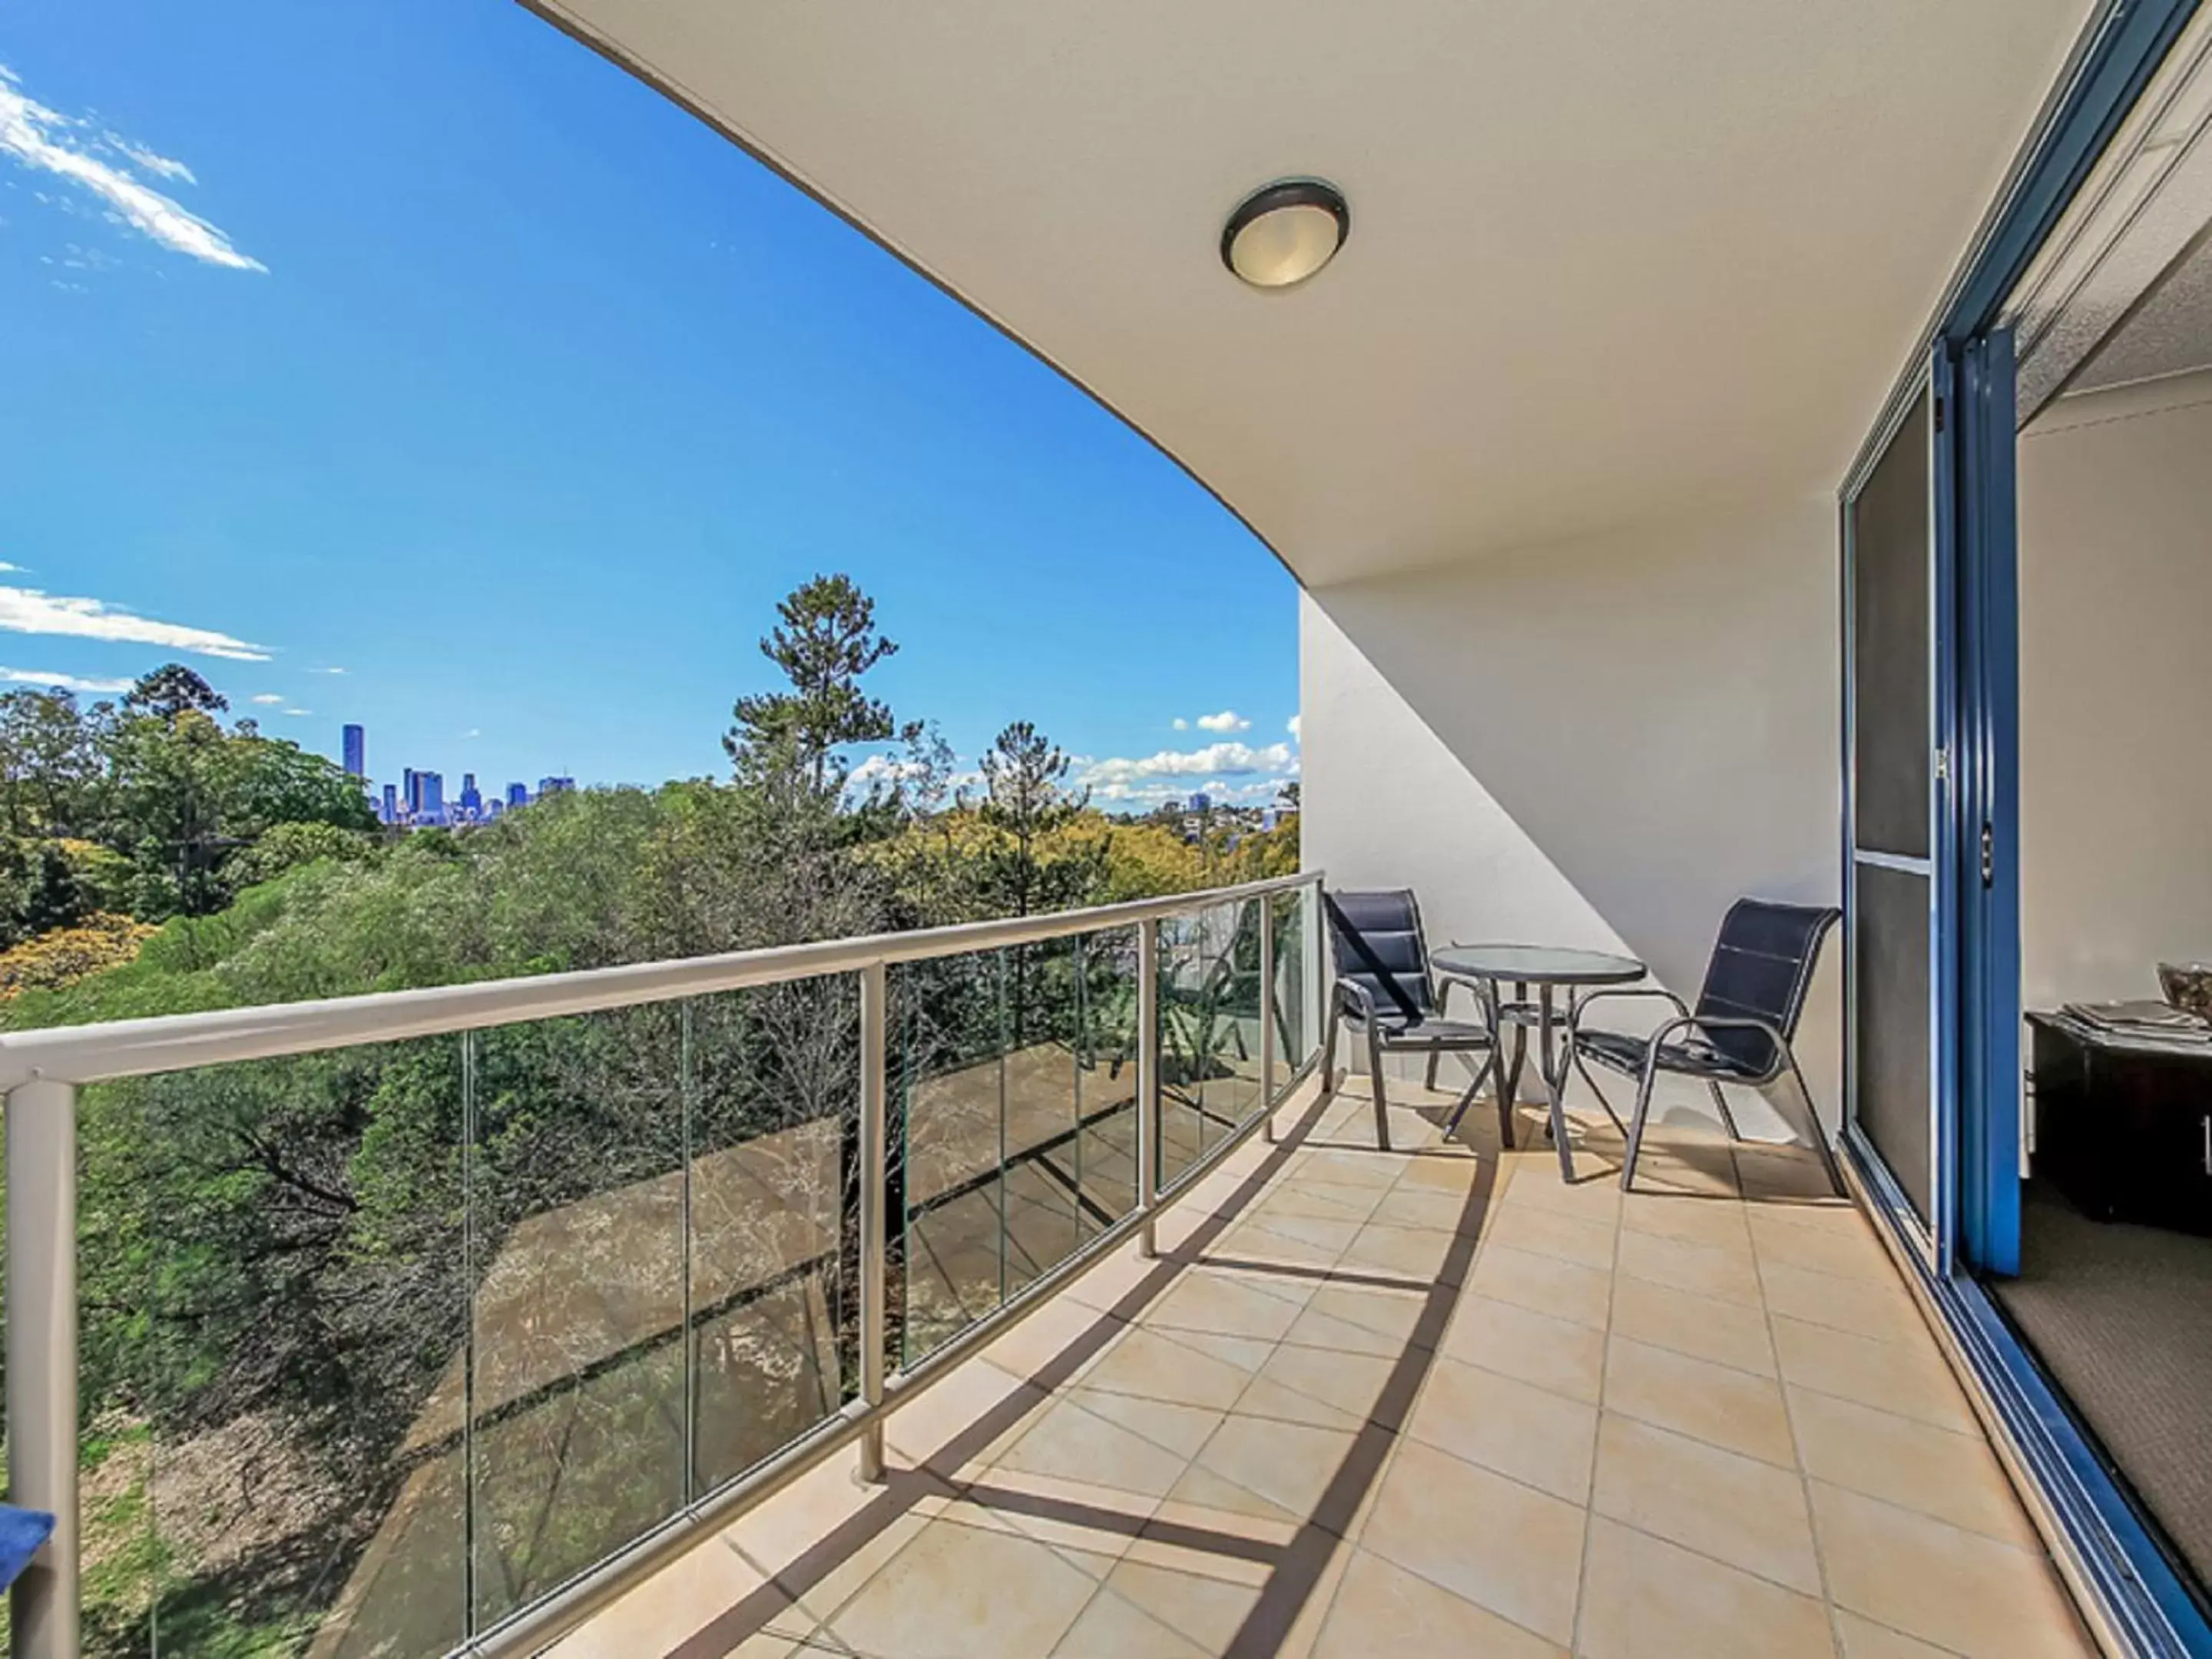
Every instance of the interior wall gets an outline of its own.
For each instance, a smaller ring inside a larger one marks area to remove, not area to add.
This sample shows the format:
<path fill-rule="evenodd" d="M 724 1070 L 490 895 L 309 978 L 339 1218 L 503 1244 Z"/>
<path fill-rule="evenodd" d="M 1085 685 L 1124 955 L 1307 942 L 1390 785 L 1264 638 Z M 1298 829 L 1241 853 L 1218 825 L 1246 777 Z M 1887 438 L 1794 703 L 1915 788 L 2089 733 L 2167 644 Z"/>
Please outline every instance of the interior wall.
<path fill-rule="evenodd" d="M 2061 400 L 2023 434 L 2019 450 L 2021 722 L 2021 781 L 2023 992 L 2026 1007 L 2158 995 L 2154 964 L 2162 960 L 2212 961 L 2212 373 L 2202 372 Z"/>
<path fill-rule="evenodd" d="M 1746 511 L 1309 591 L 1302 605 L 1303 846 L 1335 887 L 1413 886 L 1432 943 L 1491 939 L 1626 950 L 1685 997 L 1694 997 L 1723 911 L 1740 895 L 1833 903 L 1838 886 L 1838 686 L 1835 508 L 1832 496 L 1807 496 Z M 1839 1097 L 1840 941 L 1832 934 L 1797 1047 L 1825 1119 L 1833 1125 Z M 1784 1135 L 1783 1121 L 1754 1103 L 1739 1115 L 1747 1133 Z M 1701 1089 L 1665 1096 L 1662 1113 L 1711 1113 Z M 1623 1029 L 1650 1024 L 1623 1012 Z"/>

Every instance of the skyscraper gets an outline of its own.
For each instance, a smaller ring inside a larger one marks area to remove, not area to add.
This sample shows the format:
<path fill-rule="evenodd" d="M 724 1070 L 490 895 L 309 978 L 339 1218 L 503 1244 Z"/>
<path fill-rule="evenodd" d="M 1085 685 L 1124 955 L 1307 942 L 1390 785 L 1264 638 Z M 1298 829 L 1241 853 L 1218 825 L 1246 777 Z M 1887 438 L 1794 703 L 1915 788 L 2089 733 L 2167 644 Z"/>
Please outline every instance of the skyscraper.
<path fill-rule="evenodd" d="M 520 781 L 512 781 L 507 786 L 506 795 L 507 805 L 511 809 L 527 805 L 529 799 L 529 793 L 526 785 Z"/>
<path fill-rule="evenodd" d="M 348 776 L 358 781 L 364 781 L 367 777 L 365 761 L 365 729 L 361 724 L 345 724 L 342 729 L 343 769 Z"/>
<path fill-rule="evenodd" d="M 460 811 L 471 817 L 481 816 L 483 802 L 478 791 L 474 772 L 465 772 L 458 802 Z"/>
<path fill-rule="evenodd" d="M 419 815 L 424 822 L 434 824 L 442 823 L 445 818 L 445 808 L 442 792 L 442 775 L 434 771 L 416 773 L 418 785 L 421 805 Z"/>
<path fill-rule="evenodd" d="M 548 776 L 539 779 L 538 793 L 541 797 L 550 794 L 573 791 L 575 786 L 572 776 Z"/>
<path fill-rule="evenodd" d="M 398 798 L 398 787 L 391 782 L 382 786 L 381 819 L 387 824 L 396 823 L 399 816 L 399 806 Z"/>

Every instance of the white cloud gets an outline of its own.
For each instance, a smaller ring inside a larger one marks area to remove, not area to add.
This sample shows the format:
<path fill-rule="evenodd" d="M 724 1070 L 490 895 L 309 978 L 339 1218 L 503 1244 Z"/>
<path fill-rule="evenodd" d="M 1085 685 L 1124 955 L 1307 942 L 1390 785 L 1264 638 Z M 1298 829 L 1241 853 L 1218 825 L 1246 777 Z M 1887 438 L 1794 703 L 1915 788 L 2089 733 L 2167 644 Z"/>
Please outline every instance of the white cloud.
<path fill-rule="evenodd" d="M 14 74 L 0 72 L 0 150 L 26 168 L 53 175 L 98 197 L 113 216 L 168 249 L 208 263 L 239 270 L 264 271 L 267 267 L 236 249 L 225 234 L 174 200 L 137 180 L 127 169 L 78 146 L 70 131 L 84 125 L 37 103 L 22 93 Z M 118 153 L 165 178 L 191 179 L 189 167 L 139 148 L 118 146 Z"/>
<path fill-rule="evenodd" d="M 1237 715 L 1233 710 L 1224 709 L 1217 713 L 1199 716 L 1195 723 L 1199 728 L 1211 732 L 1222 733 L 1242 732 L 1250 729 L 1250 720 Z"/>
<path fill-rule="evenodd" d="M 161 155 L 143 146 L 135 144 L 112 131 L 103 134 L 106 143 L 140 167 L 161 177 L 197 185 L 198 180 L 191 167 L 180 161 Z"/>
<path fill-rule="evenodd" d="M 335 666 L 319 669 L 314 671 L 326 675 L 341 676 L 347 674 L 349 671 L 345 667 Z"/>
<path fill-rule="evenodd" d="M 1296 765 L 1296 756 L 1289 744 L 1279 743 L 1255 748 L 1238 741 L 1222 741 L 1190 751 L 1163 750 L 1146 757 L 1083 760 L 1077 764 L 1078 778 L 1103 800 L 1130 800 L 1164 799 L 1186 791 L 1187 781 L 1280 776 Z"/>
<path fill-rule="evenodd" d="M 256 694 L 250 699 L 253 703 L 270 706 L 283 705 L 287 700 L 282 694 Z"/>
<path fill-rule="evenodd" d="M 270 651 L 222 632 L 140 617 L 94 599 L 51 595 L 39 590 L 0 584 L 0 631 L 68 636 L 147 644 L 236 660 L 267 661 Z"/>
<path fill-rule="evenodd" d="M 1294 740 L 1299 739 L 1301 733 L 1301 715 L 1294 713 L 1287 720 L 1285 729 Z"/>
<path fill-rule="evenodd" d="M 312 714 L 312 711 L 295 707 L 287 707 L 281 711 L 284 715 L 291 717 L 307 717 Z"/>
<path fill-rule="evenodd" d="M 128 691 L 135 683 L 132 679 L 88 678 L 58 672 L 0 667 L 0 681 L 64 690 L 70 692 L 95 695 Z"/>
<path fill-rule="evenodd" d="M 1189 722 L 1182 717 L 1176 717 L 1171 723 L 1172 729 L 1177 731 L 1186 731 L 1189 729 Z"/>
<path fill-rule="evenodd" d="M 900 783 L 913 776 L 926 773 L 928 769 L 925 763 L 900 758 L 893 755 L 880 752 L 867 756 L 850 770 L 848 775 L 848 784 L 866 790 L 879 783 Z"/>

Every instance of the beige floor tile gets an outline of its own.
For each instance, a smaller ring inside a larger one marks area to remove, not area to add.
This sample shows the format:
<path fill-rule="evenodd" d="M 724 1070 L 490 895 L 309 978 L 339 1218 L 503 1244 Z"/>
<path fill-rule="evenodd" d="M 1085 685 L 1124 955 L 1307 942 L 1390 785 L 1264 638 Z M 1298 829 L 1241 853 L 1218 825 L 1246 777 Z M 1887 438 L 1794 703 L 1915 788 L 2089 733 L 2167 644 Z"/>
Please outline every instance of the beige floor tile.
<path fill-rule="evenodd" d="M 1083 1376 L 1085 1387 L 1213 1409 L 1227 1409 L 1244 1390 L 1269 1350 L 1262 1346 L 1248 1366 L 1218 1357 L 1218 1346 L 1190 1333 L 1160 1333 L 1133 1327 Z"/>
<path fill-rule="evenodd" d="M 1411 1157 L 1402 1160 L 1402 1168 L 1394 1184 L 1401 1188 L 1417 1188 L 1449 1193 L 1462 1197 L 1474 1190 L 1482 1173 L 1479 1158 L 1462 1152 L 1439 1151 Z"/>
<path fill-rule="evenodd" d="M 1254 1281 L 1259 1275 L 1238 1276 L 1195 1270 L 1182 1276 L 1177 1284 L 1147 1310 L 1141 1322 L 1147 1329 L 1180 1329 L 1245 1337 L 1273 1342 L 1280 1339 L 1297 1318 L 1305 1297 L 1279 1294 Z"/>
<path fill-rule="evenodd" d="M 881 1489 L 863 1485 L 857 1477 L 857 1451 L 834 1456 L 758 1504 L 726 1529 L 721 1537 L 766 1572 L 776 1573 L 822 1539 L 878 1500 Z"/>
<path fill-rule="evenodd" d="M 1222 1420 L 1223 1412 L 1078 1386 L 1064 1391 L 1060 1396 L 1184 1459 L 1193 1456 Z"/>
<path fill-rule="evenodd" d="M 1893 1279 L 1886 1283 L 1862 1278 L 1854 1278 L 1762 1261 L 1760 1273 L 1770 1312 L 1881 1340 L 1908 1341 L 1925 1337 L 1925 1328 L 1905 1287 Z"/>
<path fill-rule="evenodd" d="M 665 1653 L 767 1583 L 763 1574 L 721 1539 L 714 1539 L 681 1556 L 644 1584 L 621 1597 L 550 1650 L 548 1659 L 632 1659 L 632 1656 Z"/>
<path fill-rule="evenodd" d="M 939 1522 L 929 1524 L 829 1621 L 828 1632 L 865 1654 L 900 1655 L 902 1659 L 1028 1659 L 1053 1651 L 1097 1588 L 1093 1580 L 1042 1544 L 1006 1533 Z"/>
<path fill-rule="evenodd" d="M 1460 1300 L 1438 1352 L 1455 1360 L 1484 1368 L 1568 1398 L 1594 1404 L 1599 1400 L 1606 1339 L 1604 1331 L 1482 1296 L 1470 1295 Z"/>
<path fill-rule="evenodd" d="M 1638 1190 L 1624 1196 L 1620 1216 L 1624 1231 L 1668 1237 L 1726 1249 L 1747 1249 L 1751 1243 L 1743 1206 L 1735 1201 Z"/>
<path fill-rule="evenodd" d="M 1534 1255 L 1504 1245 L 1484 1245 L 1467 1285 L 1473 1293 L 1601 1329 L 1607 1324 L 1613 1285 L 1611 1273 L 1547 1256 Z"/>
<path fill-rule="evenodd" d="M 1821 1204 L 1840 1202 L 1817 1155 L 1809 1148 L 1795 1147 L 1765 1149 L 1748 1146 L 1738 1147 L 1737 1165 L 1739 1179 L 1747 1202 L 1767 1204 Z"/>
<path fill-rule="evenodd" d="M 1406 1443 L 1387 1472 L 1358 1540 L 1360 1547 L 1555 1643 L 1571 1640 L 1585 1522 L 1583 1509 L 1417 1443 Z"/>
<path fill-rule="evenodd" d="M 1831 1595 L 1838 1605 L 1896 1630 L 1977 1659 L 2087 1659 L 2092 1653 L 2058 1582 L 2044 1558 L 1887 1503 L 1816 1480 L 1810 1488 Z"/>
<path fill-rule="evenodd" d="M 1053 1477 L 1158 1499 L 1169 1492 L 1187 1466 L 1188 1460 L 1066 1398 L 1054 1403 L 995 1467 Z"/>
<path fill-rule="evenodd" d="M 1607 1519 L 1595 1518 L 1582 1596 L 1577 1652 L 1592 1659 L 1832 1659 L 1833 1641 L 1826 1607 L 1817 1597 L 1797 1593 Z"/>
<path fill-rule="evenodd" d="M 1821 1589 L 1801 1479 L 1795 1469 L 1785 1469 L 1607 1412 L 1600 1426 L 1593 1506 L 1597 1512 L 1794 1589 L 1817 1595 Z"/>
<path fill-rule="evenodd" d="M 1119 1489 L 1097 1486 L 1001 1467 L 955 1490 L 934 1514 L 964 1524 L 1007 1531 L 1045 1543 L 1101 1579 L 1117 1559 L 1125 1554 L 1160 1500 Z"/>
<path fill-rule="evenodd" d="M 1540 1207 L 1593 1221 L 1609 1221 L 1619 1218 L 1623 1196 L 1614 1179 L 1595 1176 L 1568 1183 L 1561 1180 L 1551 1147 L 1542 1145 L 1538 1134 L 1540 1154 L 1505 1155 L 1512 1176 L 1505 1188 L 1505 1201 L 1520 1206 Z"/>
<path fill-rule="evenodd" d="M 1662 1148 L 1646 1151 L 1639 1157 L 1635 1185 L 1639 1191 L 1734 1200 L 1739 1192 L 1735 1165 L 1725 1146 L 1701 1146 L 1692 1149 Z"/>
<path fill-rule="evenodd" d="M 1263 1211 L 1364 1224 L 1372 1216 L 1390 1189 L 1370 1187 L 1345 1187 L 1321 1182 L 1292 1179 L 1273 1187 L 1252 1213 Z"/>
<path fill-rule="evenodd" d="M 1472 1228 L 1482 1219 L 1485 1212 L 1480 1205 L 1470 1206 L 1466 1195 L 1458 1192 L 1401 1184 L 1391 1189 L 1367 1218 L 1371 1224 L 1455 1232 Z"/>
<path fill-rule="evenodd" d="M 1277 1568 L 1285 1551 L 1299 1531 L 1299 1522 L 1286 1515 L 1271 1516 L 1172 1498 L 1160 1505 L 1127 1554 L 1130 1560 L 1186 1573 L 1253 1585 L 1263 1583 Z"/>
<path fill-rule="evenodd" d="M 1645 1279 L 1624 1275 L 1615 1284 L 1612 1323 L 1614 1332 L 1634 1340 L 1759 1375 L 1775 1376 L 1777 1367 L 1767 1320 L 1760 1310 L 1673 1290 Z"/>
<path fill-rule="evenodd" d="M 1446 1273 L 1455 1258 L 1455 1243 L 1462 1245 L 1456 1259 L 1464 1261 L 1470 1253 L 1457 1235 L 1445 1230 L 1382 1225 L 1371 1223 L 1362 1229 L 1336 1264 L 1343 1271 L 1401 1279 L 1411 1284 L 1431 1284 Z"/>
<path fill-rule="evenodd" d="M 1814 1228 L 1796 1224 L 1765 1208 L 1751 1207 L 1748 1213 L 1754 1245 L 1761 1261 L 1892 1283 L 1897 1275 L 1889 1258 L 1869 1229 Z"/>
<path fill-rule="evenodd" d="M 1637 1232 L 1623 1238 L 1618 1263 L 1620 1273 L 1679 1291 L 1754 1308 L 1762 1304 L 1759 1279 L 1750 1252 Z"/>
<path fill-rule="evenodd" d="M 1139 1258 L 1133 1244 L 1121 1246 L 1112 1256 L 1087 1271 L 1056 1297 L 1097 1312 L 1118 1312 L 1132 1316 L 1173 1281 L 1173 1266 Z"/>
<path fill-rule="evenodd" d="M 791 1607 L 769 1618 L 765 1627 L 773 1633 L 808 1636 L 814 1627 L 835 1614 L 929 1527 L 939 1524 L 936 1515 L 926 1507 L 908 1509 L 866 1536 L 836 1559 L 802 1574 L 793 1569 L 789 1580 L 777 1579 L 778 1589 L 790 1599 Z"/>
<path fill-rule="evenodd" d="M 1842 1609 L 1834 1610 L 1834 1621 L 1843 1659 L 1948 1659 L 1946 1650 L 1883 1626 L 1861 1616 Z"/>
<path fill-rule="evenodd" d="M 1423 1317 L 1429 1304 L 1426 1292 L 1384 1291 L 1369 1286 L 1322 1285 L 1283 1337 L 1285 1344 L 1395 1358 L 1415 1345 L 1415 1337 L 1427 1334 Z"/>
<path fill-rule="evenodd" d="M 1382 1193 L 1397 1183 L 1402 1175 L 1410 1173 L 1409 1165 L 1456 1164 L 1462 1160 L 1448 1157 L 1427 1159 L 1378 1152 L 1352 1146 L 1318 1147 L 1311 1151 L 1298 1170 L 1300 1176 L 1328 1185 L 1371 1188 Z"/>
<path fill-rule="evenodd" d="M 1112 1591 L 1107 1589 L 1093 1596 L 1052 1654 L 1052 1659 L 1206 1659 L 1207 1650 Z"/>
<path fill-rule="evenodd" d="M 1227 1418 L 1195 1460 L 1198 1467 L 1261 1496 L 1300 1519 L 1312 1518 L 1338 1531 L 1350 1520 L 1318 1514 L 1321 1504 L 1353 1443 L 1352 1432 L 1273 1419 L 1232 1415 Z"/>
<path fill-rule="evenodd" d="M 1332 1408 L 1345 1422 L 1328 1421 L 1328 1426 L 1355 1427 L 1372 1416 L 1395 1364 L 1394 1358 L 1285 1345 L 1277 1348 L 1256 1376 L 1254 1386 L 1234 1409 L 1249 1415 L 1292 1415 L 1295 1421 L 1324 1420 L 1306 1416 L 1260 1409 L 1252 1403 L 1255 1391 L 1288 1390 Z"/>
<path fill-rule="evenodd" d="M 1608 1346 L 1604 1400 L 1607 1409 L 1787 1468 L 1796 1467 L 1796 1452 L 1781 1389 L 1773 1380 L 1625 1337 L 1616 1329 Z"/>
<path fill-rule="evenodd" d="M 1565 1659 L 1565 1650 L 1374 1554 L 1352 1550 L 1314 1652 L 1317 1659 L 1368 1659 L 1376 1655 L 1430 1655 L 1453 1659 Z"/>
<path fill-rule="evenodd" d="M 1042 1407 L 1048 1397 L 1044 1390 L 979 1357 L 957 1366 L 918 1397 L 893 1413 L 885 1426 L 885 1438 L 894 1457 L 911 1462 L 930 1462 L 946 1445 L 963 1437 L 986 1419 L 1002 1413 L 1009 1424 Z"/>
<path fill-rule="evenodd" d="M 1168 1501 L 1246 1516 L 1257 1520 L 1300 1524 L 1306 1518 L 1200 1465 L 1194 1464 L 1170 1492 Z"/>
<path fill-rule="evenodd" d="M 1155 1620 L 1188 1638 L 1206 1654 L 1224 1653 L 1261 1595 L 1261 1586 L 1181 1572 L 1136 1561 L 1123 1561 L 1106 1582 L 1106 1591 L 1126 1600 Z"/>
<path fill-rule="evenodd" d="M 1435 1362 L 1406 1431 L 1415 1439 L 1578 1504 L 1588 1501 L 1598 1415 L 1595 1407 L 1499 1374 L 1439 1357 Z"/>
<path fill-rule="evenodd" d="M 1606 1271 L 1613 1269 L 1617 1230 L 1609 1219 L 1589 1219 L 1536 1206 L 1513 1204 L 1502 1207 L 1493 1225 L 1485 1232 L 1486 1246 L 1501 1244 Z"/>
<path fill-rule="evenodd" d="M 2039 1547 L 2034 1530 L 1992 1451 L 1980 1436 L 1960 1433 L 1827 1395 L 1793 1389 L 1790 1406 L 1806 1474 L 2030 1550 Z"/>
<path fill-rule="evenodd" d="M 1778 1315 L 1772 1324 L 1783 1378 L 1793 1385 L 1874 1406 L 1962 1432 L 1978 1433 L 1978 1424 L 1952 1374 L 1930 1341 L 1884 1341 Z"/>

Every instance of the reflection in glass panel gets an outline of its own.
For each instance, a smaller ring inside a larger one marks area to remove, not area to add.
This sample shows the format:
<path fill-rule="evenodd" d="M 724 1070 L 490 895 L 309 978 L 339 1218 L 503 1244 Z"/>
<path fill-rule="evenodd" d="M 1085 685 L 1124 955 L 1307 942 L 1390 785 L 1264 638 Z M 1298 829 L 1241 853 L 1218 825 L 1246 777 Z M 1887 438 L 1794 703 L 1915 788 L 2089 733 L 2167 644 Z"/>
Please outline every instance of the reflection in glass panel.
<path fill-rule="evenodd" d="M 449 1036 L 178 1073 L 88 1089 L 83 1094 L 82 1384 L 94 1428 L 83 1443 L 88 1653 L 145 1652 L 149 1608 L 159 1651 L 407 1658 L 443 1653 L 465 1634 L 465 1283 L 462 1040 Z"/>
<path fill-rule="evenodd" d="M 471 1387 L 475 1618 L 479 1630 L 546 1592 L 676 1511 L 684 1498 L 683 1010 L 664 1004 L 498 1027 L 470 1035 L 467 1072 L 473 1358 Z"/>
<path fill-rule="evenodd" d="M 1083 936 L 1078 943 L 1081 953 L 1080 1021 L 1078 1052 L 1078 1096 L 1081 1128 L 1074 1154 L 1084 1235 L 1094 1236 L 1133 1211 L 1136 1204 L 1138 1010 L 1137 1000 L 1139 933 L 1133 927 Z"/>
<path fill-rule="evenodd" d="M 1308 1018 L 1310 975 L 1305 925 L 1305 889 L 1271 896 L 1267 901 L 1273 908 L 1273 1006 L 1270 1014 L 1274 1023 L 1278 1068 L 1268 1086 L 1279 1091 L 1311 1055 L 1313 1027 Z"/>
<path fill-rule="evenodd" d="M 1001 953 L 1003 1045 L 1002 1189 L 1005 1218 L 1005 1293 L 1014 1294 L 1072 1254 L 1082 1238 L 1077 1054 L 1081 1024 L 1081 941 L 1073 937 L 1012 948 Z"/>
<path fill-rule="evenodd" d="M 1259 912 L 1255 902 L 1245 901 L 1166 920 L 1160 926 L 1161 1183 L 1171 1185 L 1260 1106 L 1260 1042 Z"/>
<path fill-rule="evenodd" d="M 892 966 L 890 971 L 889 1095 L 896 1114 L 892 1189 L 901 1239 L 892 1281 L 900 1291 L 901 1353 L 909 1364 L 1003 1300 L 1006 1283 L 1005 1147 L 1009 987 L 1006 953 L 993 951 Z"/>
<path fill-rule="evenodd" d="M 685 1008 L 686 1091 L 690 1104 L 690 1277 L 689 1319 L 694 1361 L 692 1490 L 695 1498 L 740 1474 L 831 1414 L 857 1390 L 858 990 L 852 975 L 834 975 L 695 999 Z"/>

